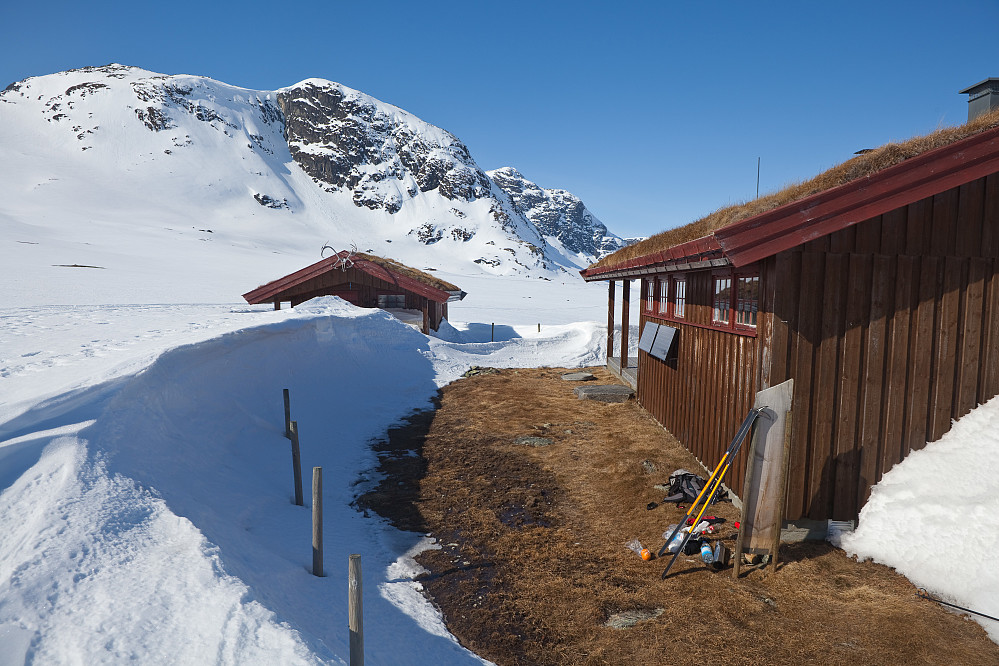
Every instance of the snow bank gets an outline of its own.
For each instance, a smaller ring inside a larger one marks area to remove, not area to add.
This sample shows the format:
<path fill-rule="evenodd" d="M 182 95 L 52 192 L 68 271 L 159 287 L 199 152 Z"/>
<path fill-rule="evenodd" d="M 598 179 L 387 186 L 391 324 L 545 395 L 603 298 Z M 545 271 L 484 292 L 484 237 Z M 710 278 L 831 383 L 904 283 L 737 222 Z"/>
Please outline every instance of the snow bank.
<path fill-rule="evenodd" d="M 999 550 L 999 414 L 999 398 L 994 398 L 956 422 L 951 430 L 940 439 L 911 454 L 889 471 L 873 489 L 869 500 L 860 513 L 857 530 L 840 536 L 840 544 L 848 554 L 871 559 L 894 568 L 919 587 L 948 602 L 999 618 L 999 567 L 995 558 Z M 999 622 L 972 615 L 986 630 L 993 641 L 999 642 Z"/>

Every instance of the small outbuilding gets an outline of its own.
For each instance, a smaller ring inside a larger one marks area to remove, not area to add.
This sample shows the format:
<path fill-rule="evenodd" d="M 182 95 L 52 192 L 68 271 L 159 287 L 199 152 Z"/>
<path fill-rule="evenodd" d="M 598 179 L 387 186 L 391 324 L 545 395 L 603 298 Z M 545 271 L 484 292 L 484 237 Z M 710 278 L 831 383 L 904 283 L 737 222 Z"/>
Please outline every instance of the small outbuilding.
<path fill-rule="evenodd" d="M 786 519 L 854 520 L 873 487 L 895 463 L 949 431 L 953 421 L 999 393 L 999 110 L 960 126 L 864 153 L 807 182 L 658 235 L 619 251 L 581 271 L 586 281 L 608 281 L 608 366 L 636 387 L 638 402 L 708 466 L 716 464 L 760 390 L 794 379 Z M 615 282 L 622 282 L 622 322 L 628 324 L 631 280 L 640 280 L 640 340 L 637 360 L 628 358 L 627 326 L 618 356 L 614 356 Z M 732 488 L 743 488 L 746 446 L 727 480 Z"/>
<path fill-rule="evenodd" d="M 436 331 L 447 316 L 448 303 L 462 299 L 466 294 L 456 286 L 427 273 L 404 265 L 393 260 L 358 252 L 343 251 L 293 273 L 263 285 L 243 295 L 249 304 L 273 303 L 275 309 L 280 309 L 282 302 L 289 302 L 292 307 L 318 296 L 334 295 L 360 307 L 376 307 L 394 311 L 410 311 L 422 314 L 421 330 L 425 333 Z"/>

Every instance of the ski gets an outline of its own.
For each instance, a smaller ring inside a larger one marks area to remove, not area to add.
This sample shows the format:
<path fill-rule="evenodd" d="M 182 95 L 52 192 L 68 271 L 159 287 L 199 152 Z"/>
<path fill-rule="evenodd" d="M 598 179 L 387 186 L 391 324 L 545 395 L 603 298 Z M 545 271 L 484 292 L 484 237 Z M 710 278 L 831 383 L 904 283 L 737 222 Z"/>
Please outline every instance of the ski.
<path fill-rule="evenodd" d="M 688 518 L 697 510 L 697 515 L 660 577 L 665 580 L 670 569 L 685 548 L 708 505 L 710 505 L 732 461 L 737 455 L 742 444 L 756 420 L 763 412 L 765 408 L 760 407 L 751 409 L 719 463 L 699 495 L 688 509 L 686 515 L 678 524 L 658 553 L 661 557 L 686 523 Z M 706 499 L 702 504 L 701 498 Z M 696 509 L 700 505 L 699 511 Z"/>

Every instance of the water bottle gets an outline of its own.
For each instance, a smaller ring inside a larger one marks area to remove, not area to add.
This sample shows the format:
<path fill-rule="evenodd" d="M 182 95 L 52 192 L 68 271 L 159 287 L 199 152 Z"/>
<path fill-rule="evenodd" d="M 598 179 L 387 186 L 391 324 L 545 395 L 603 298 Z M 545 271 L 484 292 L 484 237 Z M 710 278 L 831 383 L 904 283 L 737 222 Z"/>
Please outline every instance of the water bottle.
<path fill-rule="evenodd" d="M 679 530 L 669 543 L 667 547 L 668 552 L 672 553 L 676 553 L 680 547 L 686 534 L 687 529 Z M 663 535 L 663 539 L 668 539 L 675 529 L 676 529 L 677 525 L 671 525 Z"/>
<path fill-rule="evenodd" d="M 714 556 L 713 551 L 709 542 L 706 540 L 702 542 L 700 548 L 701 557 L 705 564 L 710 565 L 714 564 Z"/>

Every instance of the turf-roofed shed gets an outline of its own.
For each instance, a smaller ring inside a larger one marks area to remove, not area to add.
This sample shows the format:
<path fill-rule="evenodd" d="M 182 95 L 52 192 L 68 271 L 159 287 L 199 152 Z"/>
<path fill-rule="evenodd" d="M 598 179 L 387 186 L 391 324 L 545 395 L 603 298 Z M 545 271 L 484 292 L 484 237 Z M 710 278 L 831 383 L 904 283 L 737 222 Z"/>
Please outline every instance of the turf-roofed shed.
<path fill-rule="evenodd" d="M 586 281 L 609 281 L 608 366 L 636 386 L 639 402 L 710 468 L 716 463 L 754 401 L 755 392 L 794 379 L 788 495 L 784 513 L 786 519 L 855 520 L 873 485 L 908 453 L 943 435 L 955 420 L 999 392 L 999 110 L 966 124 L 865 153 L 810 180 L 740 206 L 728 207 L 681 228 L 670 230 L 619 251 L 581 271 Z M 615 281 L 622 281 L 621 320 L 627 322 L 631 280 L 641 280 L 640 331 L 665 331 L 675 337 L 671 349 L 640 344 L 637 360 L 627 357 L 627 328 L 617 357 L 614 353 Z M 727 480 L 732 489 L 743 488 L 746 446 Z"/>
<path fill-rule="evenodd" d="M 282 302 L 290 302 L 292 307 L 315 297 L 334 294 L 359 307 L 379 307 L 404 315 L 406 311 L 423 313 L 421 329 L 424 333 L 438 330 L 442 320 L 447 318 L 448 303 L 462 299 L 466 295 L 457 286 L 424 272 L 404 265 L 393 260 L 358 252 L 342 251 L 307 267 L 261 286 L 243 295 L 249 304 L 271 303 L 279 310 Z"/>

